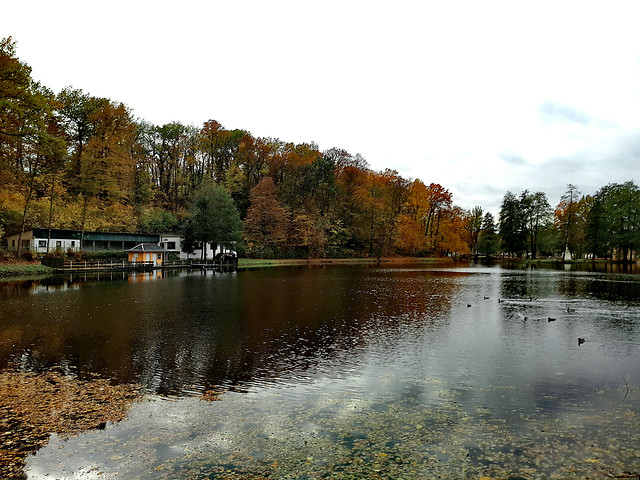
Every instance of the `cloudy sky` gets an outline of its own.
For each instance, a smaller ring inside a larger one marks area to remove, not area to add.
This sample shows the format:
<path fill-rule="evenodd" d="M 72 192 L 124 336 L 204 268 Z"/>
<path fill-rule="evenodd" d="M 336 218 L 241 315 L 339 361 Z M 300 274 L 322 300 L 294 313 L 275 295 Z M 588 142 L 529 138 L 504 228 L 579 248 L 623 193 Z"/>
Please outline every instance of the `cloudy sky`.
<path fill-rule="evenodd" d="M 477 205 L 496 213 L 505 191 L 544 191 L 554 206 L 570 182 L 584 194 L 592 194 L 606 183 L 640 179 L 640 2 L 540 1 L 369 1 L 239 0 L 228 2 L 193 0 L 172 1 L 112 0 L 108 2 L 24 0 L 3 3 L 0 19 L 0 36 L 12 36 L 17 42 L 19 57 L 33 68 L 33 77 L 56 92 L 69 84 L 90 94 L 124 102 L 137 117 L 158 124 L 176 121 L 197 126 L 212 118 L 229 129 L 242 128 L 259 137 L 274 137 L 293 142 L 316 142 L 322 151 L 336 146 L 364 156 L 375 170 L 394 168 L 404 177 L 439 183 L 453 192 L 455 203 L 467 209 Z"/>

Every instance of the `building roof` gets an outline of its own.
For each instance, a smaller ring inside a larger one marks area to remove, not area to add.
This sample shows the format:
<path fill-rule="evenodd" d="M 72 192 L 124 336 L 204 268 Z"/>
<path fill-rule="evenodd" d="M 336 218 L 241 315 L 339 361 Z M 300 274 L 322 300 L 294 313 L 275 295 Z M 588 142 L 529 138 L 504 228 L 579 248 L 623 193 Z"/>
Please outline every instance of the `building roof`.
<path fill-rule="evenodd" d="M 84 231 L 84 241 L 105 241 L 150 242 L 157 243 L 159 240 L 159 235 L 152 235 L 135 233 L 115 232 L 96 232 Z M 51 239 L 61 239 L 80 240 L 81 234 L 81 230 L 51 229 Z M 34 238 L 48 238 L 49 234 L 49 229 L 43 228 L 34 228 L 25 231 L 25 233 L 32 230 Z M 9 236 L 19 235 L 17 233 Z"/>
<path fill-rule="evenodd" d="M 156 244 L 152 243 L 141 243 L 132 248 L 127 250 L 127 252 L 163 252 L 164 250 L 163 248 Z"/>

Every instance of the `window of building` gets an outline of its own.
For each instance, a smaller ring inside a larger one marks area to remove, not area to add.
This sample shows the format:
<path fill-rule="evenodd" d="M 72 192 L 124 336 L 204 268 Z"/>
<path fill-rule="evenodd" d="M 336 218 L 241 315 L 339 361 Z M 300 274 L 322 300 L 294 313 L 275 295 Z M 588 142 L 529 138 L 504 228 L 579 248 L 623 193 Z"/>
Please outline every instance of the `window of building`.
<path fill-rule="evenodd" d="M 176 242 L 174 241 L 172 242 L 166 242 L 165 244 L 165 248 L 168 250 L 172 250 L 176 249 Z"/>
<path fill-rule="evenodd" d="M 46 248 L 47 246 L 47 241 L 45 240 L 39 240 L 38 243 L 38 247 L 41 248 Z"/>
<path fill-rule="evenodd" d="M 56 241 L 56 247 L 57 249 L 61 249 L 62 247 L 62 241 Z"/>
<path fill-rule="evenodd" d="M 71 247 L 75 247 L 75 241 L 71 241 Z"/>

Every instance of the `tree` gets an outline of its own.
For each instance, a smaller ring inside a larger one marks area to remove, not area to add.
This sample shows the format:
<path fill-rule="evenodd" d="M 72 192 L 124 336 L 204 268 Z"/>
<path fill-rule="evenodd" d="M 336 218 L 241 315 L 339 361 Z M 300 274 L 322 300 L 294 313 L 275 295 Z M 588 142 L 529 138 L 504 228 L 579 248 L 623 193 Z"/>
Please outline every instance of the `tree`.
<path fill-rule="evenodd" d="M 496 230 L 495 221 L 493 215 L 489 212 L 487 212 L 484 217 L 478 239 L 478 252 L 486 256 L 494 255 L 498 251 L 499 245 L 499 237 Z"/>
<path fill-rule="evenodd" d="M 273 249 L 277 249 L 281 248 L 285 239 L 286 229 L 286 211 L 282 206 L 278 200 L 275 185 L 271 177 L 265 177 L 251 190 L 250 197 L 250 204 L 244 224 L 245 226 L 245 239 L 251 248 L 253 244 L 258 247 L 264 246 Z"/>
<path fill-rule="evenodd" d="M 607 221 L 604 202 L 604 191 L 606 187 L 602 187 L 593 198 L 591 204 L 587 217 L 586 236 L 587 248 L 594 259 L 597 257 L 606 257 L 608 254 L 608 236 L 606 231 L 607 227 Z"/>
<path fill-rule="evenodd" d="M 633 251 L 640 247 L 640 189 L 631 181 L 623 184 L 610 184 L 600 189 L 596 196 L 589 219 L 588 233 L 592 243 L 600 244 L 600 248 L 607 248 L 612 256 L 615 249 L 619 260 L 626 262 L 631 260 Z"/>
<path fill-rule="evenodd" d="M 502 250 L 510 256 L 514 254 L 520 256 L 526 247 L 526 237 L 524 216 L 521 202 L 513 193 L 508 191 L 503 198 L 500 211 L 500 217 L 499 232 L 502 243 Z"/>
<path fill-rule="evenodd" d="M 562 235 L 563 243 L 563 260 L 567 260 L 565 257 L 567 250 L 571 251 L 575 250 L 578 244 L 577 239 L 576 220 L 579 197 L 580 193 L 576 186 L 572 184 L 568 184 L 567 189 L 561 198 L 560 202 L 556 208 L 556 216 Z"/>
<path fill-rule="evenodd" d="M 206 244 L 210 243 L 215 251 L 218 246 L 236 250 L 242 238 L 243 225 L 236 207 L 230 194 L 223 186 L 208 184 L 202 187 L 195 193 L 194 198 L 189 210 L 189 217 L 193 226 L 194 238 L 203 244 L 203 259 L 206 260 Z"/>
<path fill-rule="evenodd" d="M 58 94 L 57 99 L 59 106 L 57 114 L 61 124 L 65 130 L 69 149 L 68 154 L 71 160 L 67 172 L 69 183 L 73 188 L 73 193 L 80 193 L 81 188 L 77 183 L 78 176 L 81 175 L 84 147 L 94 133 L 94 117 L 107 99 L 90 96 L 79 89 L 66 87 Z"/>
<path fill-rule="evenodd" d="M 31 78 L 31 68 L 16 57 L 15 42 L 10 37 L 0 40 L 0 172 L 7 182 L 14 178 L 16 183 L 11 189 L 22 190 L 24 200 L 20 223 L 20 232 L 16 254 L 21 255 L 22 239 L 29 213 L 29 209 L 35 192 L 45 184 L 43 174 L 53 172 L 59 168 L 64 148 L 64 144 L 59 134 L 53 113 L 54 103 L 53 94 Z"/>
<path fill-rule="evenodd" d="M 438 255 L 449 255 L 451 254 L 462 255 L 470 253 L 469 245 L 471 244 L 469 232 L 467 228 L 467 218 L 463 209 L 455 205 L 444 213 L 441 221 L 439 246 Z"/>
<path fill-rule="evenodd" d="M 466 227 L 469 233 L 471 251 L 474 255 L 478 256 L 478 239 L 482 228 L 483 214 L 483 209 L 479 206 L 475 206 L 472 210 L 466 213 Z"/>
<path fill-rule="evenodd" d="M 427 189 L 426 194 L 426 199 L 428 207 L 424 220 L 425 224 L 425 234 L 429 239 L 429 246 L 432 252 L 437 252 L 438 248 L 437 244 L 439 239 L 438 235 L 443 214 L 452 208 L 452 194 L 446 189 L 439 184 L 431 183 Z"/>
<path fill-rule="evenodd" d="M 143 213 L 141 227 L 143 231 L 152 234 L 160 234 L 174 231 L 178 225 L 178 219 L 173 214 L 162 209 L 152 209 Z"/>
<path fill-rule="evenodd" d="M 528 236 L 529 249 L 532 259 L 536 259 L 538 250 L 538 236 L 541 229 L 547 226 L 552 212 L 545 193 L 541 191 L 530 194 L 526 189 L 520 196 L 521 211 L 524 217 L 526 228 L 526 232 Z"/>

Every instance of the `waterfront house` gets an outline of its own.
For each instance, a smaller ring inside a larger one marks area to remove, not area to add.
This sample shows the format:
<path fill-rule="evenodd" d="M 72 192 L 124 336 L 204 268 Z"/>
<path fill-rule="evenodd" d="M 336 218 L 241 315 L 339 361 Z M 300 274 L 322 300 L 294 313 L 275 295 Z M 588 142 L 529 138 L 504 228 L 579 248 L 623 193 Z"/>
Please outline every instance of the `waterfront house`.
<path fill-rule="evenodd" d="M 141 243 L 132 248 L 127 250 L 129 263 L 134 264 L 140 262 L 152 262 L 153 266 L 162 266 L 165 253 L 162 247 L 155 243 Z"/>

